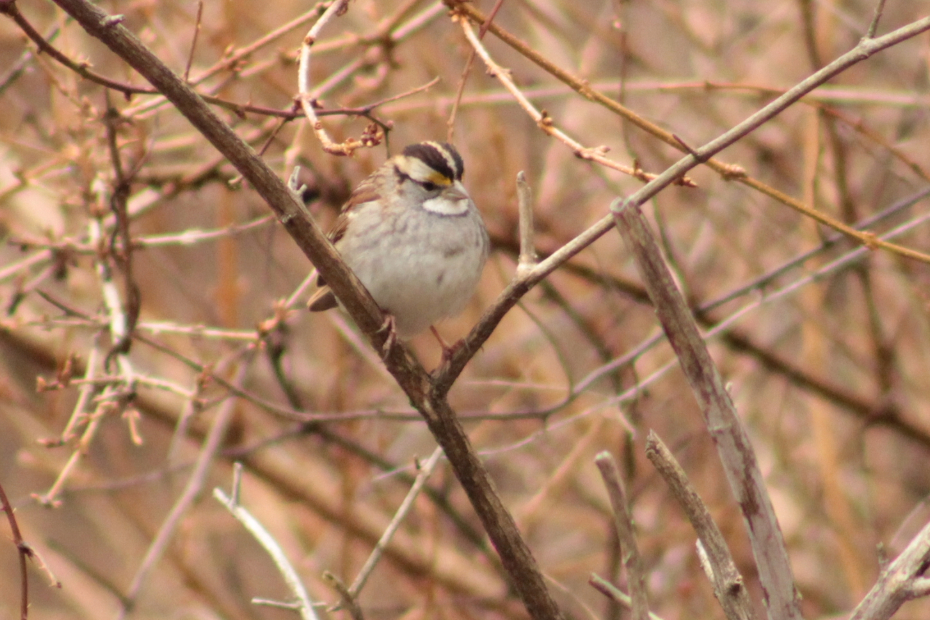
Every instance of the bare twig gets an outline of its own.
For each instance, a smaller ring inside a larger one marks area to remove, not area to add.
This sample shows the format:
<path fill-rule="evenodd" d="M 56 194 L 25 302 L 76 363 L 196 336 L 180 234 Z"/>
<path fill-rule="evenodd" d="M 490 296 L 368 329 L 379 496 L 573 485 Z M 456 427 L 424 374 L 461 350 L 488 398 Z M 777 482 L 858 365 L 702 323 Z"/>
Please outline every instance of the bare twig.
<path fill-rule="evenodd" d="M 866 34 L 866 38 L 870 39 L 874 38 L 880 20 L 883 13 L 885 2 L 885 0 L 878 0 L 875 8 L 874 13 Z"/>
<path fill-rule="evenodd" d="M 99 347 L 95 345 L 90 350 L 86 364 L 86 370 L 83 378 L 84 383 L 79 391 L 79 395 L 67 424 L 61 435 L 60 440 L 62 444 L 70 442 L 77 427 L 86 422 L 87 413 L 90 400 L 95 393 L 94 389 L 100 354 Z"/>
<path fill-rule="evenodd" d="M 362 142 L 354 139 L 350 139 L 338 144 L 332 141 L 318 117 L 314 108 L 314 98 L 310 91 L 310 67 L 311 49 L 323 27 L 333 18 L 344 13 L 348 5 L 348 0 L 334 0 L 327 9 L 306 35 L 301 48 L 298 73 L 298 94 L 299 102 L 309 122 L 311 127 L 318 137 L 325 152 L 336 155 L 350 155 L 357 149 L 363 146 Z"/>
<path fill-rule="evenodd" d="M 121 371 L 126 374 L 127 389 L 133 390 L 132 368 L 127 357 L 131 346 L 132 337 L 141 309 L 140 290 L 133 277 L 133 252 L 127 203 L 135 170 L 126 172 L 117 139 L 120 120 L 119 112 L 109 104 L 109 92 L 107 92 L 108 107 L 105 115 L 107 140 L 114 177 L 109 192 L 109 207 L 115 220 L 107 246 L 107 252 L 98 257 L 98 270 L 103 281 L 104 297 L 108 304 L 108 310 L 116 316 L 111 322 L 111 334 L 113 341 L 104 362 L 104 367 L 108 368 L 111 357 L 118 356 Z M 112 290 L 114 266 L 118 266 L 122 276 L 123 301 L 119 301 L 120 295 Z M 100 234 L 104 225 L 100 218 L 94 218 L 95 225 L 92 234 Z"/>
<path fill-rule="evenodd" d="M 517 189 L 520 237 L 520 252 L 517 269 L 517 277 L 520 277 L 533 268 L 538 261 L 534 241 L 535 232 L 533 212 L 532 191 L 528 183 L 524 172 L 520 171 L 517 176 Z"/>
<path fill-rule="evenodd" d="M 698 536 L 700 544 L 706 555 L 715 594 L 729 620 L 751 620 L 754 616 L 750 599 L 746 588 L 720 531 L 700 497 L 674 457 L 655 432 L 650 432 L 646 444 L 646 455 L 663 478 L 689 519 Z"/>
<path fill-rule="evenodd" d="M 269 225 L 275 221 L 273 216 L 265 215 L 244 223 L 213 229 L 188 228 L 177 232 L 149 235 L 138 235 L 131 238 L 131 248 L 140 249 L 173 246 L 190 246 L 241 234 Z M 96 254 L 99 250 L 98 246 L 90 242 L 78 241 L 67 237 L 60 240 L 49 240 L 29 235 L 21 235 L 10 240 L 24 248 L 51 249 L 78 254 Z M 8 270 L 4 270 L 0 275 L 1 281 Z M 30 264 L 34 264 L 39 258 L 35 258 Z M 30 260 L 38 255 L 32 255 Z M 20 268 L 24 267 L 20 262 Z"/>
<path fill-rule="evenodd" d="M 502 5 L 504 0 L 497 0 L 497 1 L 489 13 L 485 21 L 481 26 L 479 33 L 479 39 L 483 39 L 488 29 L 496 16 Z"/>
<path fill-rule="evenodd" d="M 33 494 L 33 498 L 46 506 L 55 506 L 59 504 L 58 496 L 74 469 L 86 453 L 95 438 L 103 417 L 111 407 L 109 403 L 114 400 L 120 401 L 120 390 L 118 382 L 107 385 L 96 401 L 96 407 L 91 407 L 93 397 L 97 393 L 92 383 L 98 369 L 98 358 L 102 356 L 95 344 L 89 355 L 84 378 L 88 380 L 88 384 L 82 387 L 68 423 L 59 440 L 46 443 L 50 446 L 60 445 L 71 441 L 75 432 L 79 426 L 86 425 L 71 455 L 59 473 L 55 481 L 45 494 Z M 61 374 L 70 376 L 74 369 L 68 367 L 66 371 L 59 371 L 58 383 L 62 383 Z"/>
<path fill-rule="evenodd" d="M 510 71 L 497 64 L 491 57 L 467 20 L 461 20 L 461 26 L 466 38 L 483 61 L 491 74 L 499 80 L 543 132 L 554 137 L 569 147 L 577 158 L 598 163 L 604 166 L 627 174 L 645 182 L 656 178 L 655 174 L 648 173 L 635 166 L 626 166 L 606 157 L 607 148 L 602 146 L 586 147 L 557 127 L 554 121 L 545 110 L 538 110 L 518 87 L 510 77 Z M 683 175 L 675 180 L 679 185 L 696 186 L 690 179 Z"/>
<path fill-rule="evenodd" d="M 454 143 L 454 128 L 455 122 L 464 94 L 466 84 L 475 60 L 476 53 L 473 49 L 469 55 L 462 70 L 456 92 L 452 100 L 451 107 L 447 121 L 447 140 Z"/>
<path fill-rule="evenodd" d="M 612 600 L 624 606 L 629 609 L 632 609 L 633 605 L 630 597 L 608 581 L 593 573 L 589 579 L 588 583 L 597 590 Z M 663 620 L 662 618 L 649 611 L 648 616 L 649 620 Z"/>
<path fill-rule="evenodd" d="M 438 463 L 443 453 L 441 448 L 436 448 L 428 460 L 422 465 L 414 483 L 378 542 L 364 565 L 348 590 L 348 596 L 353 599 L 357 598 L 371 573 L 379 561 L 384 550 L 390 542 L 394 534 L 412 507 L 416 498 L 422 490 L 426 482 Z"/>
<path fill-rule="evenodd" d="M 184 81 L 188 81 L 191 68 L 197 45 L 202 23 L 203 7 L 203 0 L 198 0 L 197 10 L 194 28 L 191 44 L 183 77 Z"/>
<path fill-rule="evenodd" d="M 649 614 L 648 597 L 646 586 L 645 571 L 635 538 L 633 522 L 623 485 L 616 463 L 608 452 L 602 451 L 595 458 L 595 463 L 600 471 L 602 479 L 607 490 L 613 512 L 624 565 L 627 571 L 627 579 L 632 605 L 632 619 L 637 620 L 648 620 Z"/>
<path fill-rule="evenodd" d="M 21 620 L 27 620 L 28 616 L 28 584 L 27 557 L 31 557 L 31 549 L 23 539 L 17 522 L 14 514 L 14 510 L 7 497 L 2 485 L 0 485 L 0 508 L 6 513 L 14 544 L 18 551 L 21 580 L 21 597 L 20 602 L 21 616 Z"/>

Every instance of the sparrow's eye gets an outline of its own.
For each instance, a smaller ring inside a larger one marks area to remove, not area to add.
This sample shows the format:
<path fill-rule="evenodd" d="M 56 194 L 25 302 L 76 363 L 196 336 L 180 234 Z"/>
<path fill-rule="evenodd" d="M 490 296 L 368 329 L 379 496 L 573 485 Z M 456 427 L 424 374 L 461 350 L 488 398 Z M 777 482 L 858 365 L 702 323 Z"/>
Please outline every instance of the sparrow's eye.
<path fill-rule="evenodd" d="M 426 181 L 427 182 L 422 182 L 421 185 L 426 191 L 430 192 L 435 191 L 439 189 L 438 185 L 432 182 Z"/>

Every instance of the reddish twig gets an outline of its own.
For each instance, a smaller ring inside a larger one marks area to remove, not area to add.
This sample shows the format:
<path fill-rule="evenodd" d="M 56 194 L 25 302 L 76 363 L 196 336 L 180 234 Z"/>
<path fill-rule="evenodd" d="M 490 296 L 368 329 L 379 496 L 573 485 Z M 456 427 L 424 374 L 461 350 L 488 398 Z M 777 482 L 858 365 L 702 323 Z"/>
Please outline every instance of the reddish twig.
<path fill-rule="evenodd" d="M 13 508 L 9 502 L 2 485 L 0 485 L 0 507 L 7 515 L 7 519 L 9 523 L 14 543 L 18 551 L 21 577 L 21 620 L 27 620 L 28 614 L 28 586 L 27 557 L 32 557 L 33 553 L 31 548 L 23 539 L 15 517 Z"/>
<path fill-rule="evenodd" d="M 201 29 L 203 10 L 203 1 L 201 0 L 198 3 L 195 25 L 191 44 L 183 77 L 185 81 L 189 81 L 189 75 L 193 60 Z"/>

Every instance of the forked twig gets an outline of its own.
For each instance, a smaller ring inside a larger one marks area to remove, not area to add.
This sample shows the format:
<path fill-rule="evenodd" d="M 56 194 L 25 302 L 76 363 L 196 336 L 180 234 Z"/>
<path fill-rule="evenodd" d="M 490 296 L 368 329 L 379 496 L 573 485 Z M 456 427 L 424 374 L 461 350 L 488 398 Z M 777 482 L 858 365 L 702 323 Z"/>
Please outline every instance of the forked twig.
<path fill-rule="evenodd" d="M 314 106 L 314 99 L 310 91 L 311 86 L 310 69 L 311 49 L 323 27 L 336 16 L 344 13 L 348 5 L 348 0 L 334 0 L 304 38 L 300 54 L 298 73 L 298 100 L 313 130 L 316 134 L 324 151 L 334 155 L 351 155 L 354 151 L 363 146 L 362 142 L 351 138 L 341 143 L 335 143 L 329 136 L 322 123 L 317 116 Z"/>
<path fill-rule="evenodd" d="M 709 571 L 715 594 L 729 620 L 751 620 L 754 616 L 747 589 L 719 529 L 713 520 L 706 506 L 688 479 L 680 465 L 662 441 L 654 432 L 650 432 L 646 442 L 646 455 L 663 478 L 682 508 L 697 533 L 701 547 L 704 551 L 707 558 Z"/>
<path fill-rule="evenodd" d="M 875 585 L 853 612 L 848 620 L 888 620 L 907 601 L 930 595 L 930 579 L 926 575 L 927 567 L 930 562 L 930 524 L 927 524 L 898 557 L 883 569 Z"/>
<path fill-rule="evenodd" d="M 261 523 L 245 508 L 239 502 L 239 493 L 242 467 L 241 463 L 235 463 L 234 482 L 231 495 L 227 495 L 223 490 L 218 487 L 214 488 L 213 495 L 247 530 L 270 556 L 297 601 L 297 605 L 287 605 L 287 607 L 298 611 L 302 620 L 319 620 L 315 612 L 307 591 L 283 550 L 274 538 Z"/>

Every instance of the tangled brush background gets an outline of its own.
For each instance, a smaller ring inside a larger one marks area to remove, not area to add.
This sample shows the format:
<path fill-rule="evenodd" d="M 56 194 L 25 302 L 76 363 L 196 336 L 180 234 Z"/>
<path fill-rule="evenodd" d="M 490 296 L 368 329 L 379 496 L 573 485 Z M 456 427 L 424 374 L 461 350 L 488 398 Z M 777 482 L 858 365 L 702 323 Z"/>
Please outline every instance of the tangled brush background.
<path fill-rule="evenodd" d="M 146 82 L 52 3 L 1 3 L 0 73 L 0 479 L 23 536 L 55 577 L 30 564 L 30 618 L 291 618 L 295 611 L 253 605 L 252 597 L 285 600 L 291 595 L 267 553 L 211 495 L 213 487 L 231 488 L 233 462 L 244 463 L 239 500 L 275 537 L 316 602 L 335 603 L 340 597 L 323 572 L 351 584 L 437 444 L 368 341 L 343 314 L 311 315 L 304 310 L 311 265 L 250 185 L 171 104 Z M 356 2 L 327 25 L 312 48 L 311 85 L 321 122 L 334 141 L 365 141 L 350 158 L 327 154 L 295 103 L 300 43 L 326 7 L 292 2 L 166 2 L 100 3 L 193 86 L 282 179 L 301 165 L 315 220 L 326 230 L 356 182 L 409 142 L 451 139 L 466 159 L 465 185 L 484 215 L 494 246 L 478 292 L 465 314 L 439 327 L 449 341 L 464 336 L 513 278 L 519 247 L 516 175 L 524 170 L 532 192 L 538 253 L 547 257 L 608 214 L 610 204 L 726 130 L 861 41 L 875 12 L 874 2 L 513 2 L 468 4 L 495 16 L 480 45 L 502 70 L 491 70 L 462 32 L 469 20 L 440 2 Z M 877 244 L 881 236 L 916 252 L 928 252 L 928 40 L 926 34 L 903 41 L 850 68 L 720 154 L 734 175 L 699 166 L 643 206 L 747 429 L 785 538 L 804 617 L 845 617 L 928 520 L 930 425 L 928 265 Z M 628 590 L 610 503 L 593 458 L 605 449 L 618 459 L 630 504 L 652 612 L 665 619 L 725 617 L 698 562 L 694 530 L 643 452 L 648 430 L 656 431 L 679 460 L 719 524 L 761 618 L 763 593 L 742 518 L 698 409 L 621 236 L 612 229 L 541 282 L 503 320 L 457 380 L 449 397 L 566 617 L 615 619 L 630 613 L 587 583 L 592 572 Z M 527 613 L 449 465 L 441 458 L 357 599 L 365 618 L 525 618 Z M 16 545 L 0 544 L 0 617 L 18 617 L 21 592 Z M 559 70 L 677 137 L 677 147 L 571 87 Z M 920 3 L 888 2 L 877 35 L 918 22 Z M 870 234 L 856 241 L 796 210 L 797 202 Z M 440 349 L 427 333 L 409 345 L 428 370 L 440 364 Z M 926 618 L 928 601 L 913 601 L 894 617 Z M 541 117 L 536 117 L 501 84 L 508 77 Z M 29 28 L 55 49 L 39 54 Z M 499 28 L 526 45 L 508 45 Z"/>

